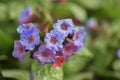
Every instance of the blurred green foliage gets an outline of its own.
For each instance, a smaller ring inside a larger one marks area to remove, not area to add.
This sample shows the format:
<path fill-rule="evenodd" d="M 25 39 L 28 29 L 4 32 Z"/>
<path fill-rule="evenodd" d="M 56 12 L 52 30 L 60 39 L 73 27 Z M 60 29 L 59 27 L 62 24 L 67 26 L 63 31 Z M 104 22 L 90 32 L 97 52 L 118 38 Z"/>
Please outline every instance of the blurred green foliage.
<path fill-rule="evenodd" d="M 0 66 L 2 74 L 0 72 L 0 80 L 4 80 L 3 77 L 7 80 L 29 80 L 29 72 L 30 74 L 31 70 L 35 78 L 35 80 L 120 80 L 120 61 L 117 56 L 116 53 L 120 46 L 120 0 L 69 0 L 65 3 L 61 3 L 60 0 L 7 0 L 0 0 Z M 76 55 L 72 57 L 65 63 L 64 63 L 63 67 L 58 67 L 54 69 L 49 65 L 45 65 L 44 67 L 39 66 L 38 63 L 34 62 L 34 60 L 30 60 L 28 55 L 26 58 L 24 62 L 21 62 L 16 59 L 12 57 L 13 43 L 15 39 L 19 39 L 19 37 L 16 31 L 16 29 L 18 25 L 18 23 L 20 12 L 25 6 L 31 6 L 34 12 L 36 12 L 36 7 L 38 6 L 42 7 L 45 12 L 46 18 L 50 20 L 56 21 L 57 19 L 70 18 L 71 18 L 80 22 L 79 23 L 85 24 L 85 23 L 89 18 L 94 17 L 98 20 L 99 27 L 98 31 L 87 30 L 87 40 L 85 48 L 83 48 L 81 52 L 80 52 Z M 32 63 L 32 67 L 31 69 L 31 65 Z"/>

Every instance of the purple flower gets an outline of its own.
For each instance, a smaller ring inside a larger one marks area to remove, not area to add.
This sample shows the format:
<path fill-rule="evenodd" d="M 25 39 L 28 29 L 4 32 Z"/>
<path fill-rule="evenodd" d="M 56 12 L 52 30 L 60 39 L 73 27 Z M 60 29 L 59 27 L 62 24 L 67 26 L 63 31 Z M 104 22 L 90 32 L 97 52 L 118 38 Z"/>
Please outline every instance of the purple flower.
<path fill-rule="evenodd" d="M 120 49 L 119 48 L 117 52 L 117 56 L 120 60 Z"/>
<path fill-rule="evenodd" d="M 37 44 L 38 45 L 40 42 L 40 38 L 38 29 L 35 27 L 33 27 L 30 29 L 23 30 L 23 31 L 20 36 L 21 40 L 20 38 L 20 41 L 23 46 L 25 46 L 25 49 L 28 50 L 33 50 Z"/>
<path fill-rule="evenodd" d="M 20 24 L 27 23 L 29 18 L 32 17 L 33 13 L 31 7 L 27 7 L 21 11 L 20 16 L 19 22 Z"/>
<path fill-rule="evenodd" d="M 78 31 L 74 34 L 73 39 L 74 44 L 78 46 L 83 46 L 86 40 L 86 32 L 85 32 L 83 27 L 80 27 Z"/>
<path fill-rule="evenodd" d="M 80 46 L 76 46 L 74 43 L 70 42 L 66 44 L 61 51 L 64 56 L 70 56 L 76 54 L 76 52 L 82 47 Z"/>
<path fill-rule="evenodd" d="M 12 55 L 17 58 L 21 61 L 23 61 L 25 56 L 26 56 L 25 48 L 23 47 L 21 43 L 17 40 L 15 41 L 14 42 L 14 49 Z"/>
<path fill-rule="evenodd" d="M 27 23 L 29 24 L 22 24 L 18 26 L 17 31 L 20 35 L 24 30 L 29 30 L 34 27 L 36 26 L 32 23 Z"/>
<path fill-rule="evenodd" d="M 40 46 L 39 48 L 33 55 L 34 58 L 37 59 L 41 66 L 42 65 L 43 65 L 47 63 L 54 63 L 56 59 L 55 56 L 55 51 L 49 48 L 45 45 Z"/>
<path fill-rule="evenodd" d="M 95 30 L 97 28 L 98 24 L 96 19 L 95 18 L 91 18 L 87 21 L 86 26 L 87 28 L 93 30 Z"/>
<path fill-rule="evenodd" d="M 61 19 L 63 20 L 59 20 L 53 25 L 54 29 L 58 30 L 59 31 L 65 35 L 65 38 L 68 34 L 72 34 L 75 30 L 74 24 L 72 20 L 70 19 Z"/>
<path fill-rule="evenodd" d="M 63 48 L 63 45 L 62 44 L 65 38 L 63 34 L 55 30 L 51 30 L 53 31 L 50 31 L 50 33 L 47 33 L 44 40 L 45 41 L 47 46 L 54 48 L 54 50 L 57 50 L 57 52 L 59 48 Z"/>

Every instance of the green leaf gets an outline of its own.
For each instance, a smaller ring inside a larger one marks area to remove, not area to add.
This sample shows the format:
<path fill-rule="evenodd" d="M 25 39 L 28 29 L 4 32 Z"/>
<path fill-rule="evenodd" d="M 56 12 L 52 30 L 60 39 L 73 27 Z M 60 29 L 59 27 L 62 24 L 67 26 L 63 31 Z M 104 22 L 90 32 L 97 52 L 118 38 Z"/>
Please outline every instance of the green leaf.
<path fill-rule="evenodd" d="M 74 16 L 75 18 L 79 20 L 84 22 L 87 18 L 87 14 L 85 9 L 83 7 L 79 6 L 78 5 L 73 3 L 69 3 L 69 5 L 68 6 L 71 12 Z"/>
<path fill-rule="evenodd" d="M 7 6 L 6 8 L 5 4 L 0 3 L 0 21 L 5 20 L 6 20 L 7 16 L 6 17 L 7 13 Z"/>
<path fill-rule="evenodd" d="M 115 62 L 113 64 L 113 69 L 117 71 L 120 71 L 120 60 L 115 60 Z"/>
<path fill-rule="evenodd" d="M 77 53 L 82 56 L 91 57 L 92 59 L 93 55 L 88 49 L 84 47 L 80 52 Z"/>
<path fill-rule="evenodd" d="M 14 78 L 18 80 L 30 80 L 29 77 L 29 73 L 27 71 L 21 70 L 3 70 L 2 73 L 4 77 Z"/>
<path fill-rule="evenodd" d="M 84 0 L 75 0 L 86 8 L 88 9 L 95 10 L 101 8 L 103 5 L 103 1 L 99 0 L 86 0 L 88 1 Z"/>
<path fill-rule="evenodd" d="M 0 80 L 5 80 L 1 72 L 1 69 L 0 72 Z"/>
<path fill-rule="evenodd" d="M 3 50 L 10 49 L 12 44 L 13 44 L 13 41 L 11 37 L 2 31 L 0 29 L 0 50 Z"/>
<path fill-rule="evenodd" d="M 86 49 L 84 48 L 82 51 L 73 56 L 69 58 L 68 62 L 64 63 L 63 67 L 64 73 L 64 74 L 68 76 L 76 73 L 84 68 L 92 58 L 92 54 Z M 85 54 L 85 55 L 84 56 L 84 54 Z"/>
<path fill-rule="evenodd" d="M 52 68 L 51 64 L 47 64 L 43 66 L 40 66 L 38 62 L 35 61 L 32 66 L 32 73 L 34 74 L 35 80 L 63 80 L 63 72 L 61 67 Z"/>
<path fill-rule="evenodd" d="M 57 19 L 59 18 L 63 18 L 64 16 L 64 18 L 70 15 L 71 15 L 68 4 L 62 4 L 64 5 L 58 4 L 54 4 L 51 10 L 51 14 Z"/>
<path fill-rule="evenodd" d="M 9 4 L 8 6 L 7 6 L 9 10 L 8 9 L 9 13 L 9 18 L 12 19 L 17 20 L 17 22 L 20 15 L 20 11 L 24 8 L 24 5 L 20 2 L 15 2 L 17 1 L 10 3 Z M 18 7 L 15 7 L 16 6 Z"/>
<path fill-rule="evenodd" d="M 92 80 L 93 76 L 93 72 L 86 72 L 82 73 L 79 74 L 75 75 L 74 75 L 67 77 L 64 78 L 64 80 L 90 80 L 88 79 Z"/>

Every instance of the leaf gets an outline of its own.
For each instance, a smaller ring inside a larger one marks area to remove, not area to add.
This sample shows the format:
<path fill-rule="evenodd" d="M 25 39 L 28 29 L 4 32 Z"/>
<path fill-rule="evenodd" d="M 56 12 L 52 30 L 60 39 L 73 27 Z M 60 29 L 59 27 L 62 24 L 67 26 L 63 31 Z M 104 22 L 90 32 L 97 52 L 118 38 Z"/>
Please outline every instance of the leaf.
<path fill-rule="evenodd" d="M 51 13 L 56 19 L 60 18 L 58 19 L 68 17 L 70 15 L 71 15 L 68 4 L 61 4 L 63 5 L 59 4 L 54 4 L 51 10 Z"/>
<path fill-rule="evenodd" d="M 88 51 L 86 50 L 88 49 L 83 49 L 82 51 L 73 56 L 69 58 L 68 62 L 64 63 L 63 67 L 64 73 L 64 74 L 68 76 L 69 75 L 75 74 L 76 73 L 84 68 L 92 58 L 92 56 L 90 52 Z M 84 56 L 84 54 L 85 54 L 85 55 Z"/>
<path fill-rule="evenodd" d="M 4 77 L 14 78 L 18 80 L 29 80 L 29 73 L 27 71 L 21 70 L 3 70 L 2 73 Z"/>
<path fill-rule="evenodd" d="M 0 3 L 0 21 L 6 20 L 7 16 L 6 17 L 7 12 L 7 8 L 6 8 L 5 4 Z"/>
<path fill-rule="evenodd" d="M 84 0 L 75 0 L 86 8 L 88 9 L 95 10 L 101 8 L 103 5 L 103 1 L 99 0 L 86 0 L 88 1 Z"/>
<path fill-rule="evenodd" d="M 20 12 L 24 7 L 24 5 L 20 2 L 15 2 L 17 1 L 13 2 L 10 2 L 8 6 L 7 6 L 9 10 L 8 9 L 9 13 L 9 18 L 15 20 L 19 21 L 18 20 L 20 13 Z M 16 6 L 18 7 L 15 7 Z"/>
<path fill-rule="evenodd" d="M 51 68 L 53 67 L 49 64 L 43 65 L 45 66 L 40 66 L 39 63 L 35 61 L 32 65 L 32 72 L 34 76 L 35 80 L 63 80 L 63 72 L 61 67 Z"/>
<path fill-rule="evenodd" d="M 10 49 L 12 44 L 13 44 L 13 41 L 11 37 L 2 31 L 0 29 L 0 50 L 3 50 Z"/>
<path fill-rule="evenodd" d="M 69 3 L 68 6 L 71 12 L 74 16 L 75 18 L 79 20 L 84 22 L 87 18 L 87 13 L 85 9 L 84 8 L 73 3 Z"/>
<path fill-rule="evenodd" d="M 0 71 L 0 80 L 4 80 L 4 78 L 1 72 L 1 69 Z"/>
<path fill-rule="evenodd" d="M 88 49 L 84 47 L 80 52 L 78 52 L 79 55 L 84 56 L 91 57 L 92 59 L 93 55 Z"/>
<path fill-rule="evenodd" d="M 88 79 L 92 80 L 93 76 L 93 73 L 91 72 L 85 72 L 83 73 L 79 73 L 81 74 L 74 75 L 67 77 L 64 78 L 64 80 L 90 80 Z"/>
<path fill-rule="evenodd" d="M 117 71 L 120 71 L 120 60 L 115 60 L 115 62 L 113 64 L 113 69 Z"/>

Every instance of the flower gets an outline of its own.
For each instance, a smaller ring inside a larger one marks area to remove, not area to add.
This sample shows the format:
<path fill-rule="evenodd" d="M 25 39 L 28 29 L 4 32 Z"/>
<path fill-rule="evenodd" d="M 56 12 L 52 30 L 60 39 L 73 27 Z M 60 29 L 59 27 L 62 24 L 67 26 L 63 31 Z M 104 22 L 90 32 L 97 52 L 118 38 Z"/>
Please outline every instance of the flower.
<path fill-rule="evenodd" d="M 95 18 L 91 18 L 87 21 L 86 26 L 87 28 L 91 30 L 96 30 L 98 26 L 97 20 Z"/>
<path fill-rule="evenodd" d="M 79 49 L 80 51 L 81 46 L 77 46 L 72 42 L 70 42 L 66 44 L 65 45 L 61 51 L 63 55 L 68 57 L 75 54 Z"/>
<path fill-rule="evenodd" d="M 58 49 L 63 47 L 63 45 L 62 44 L 65 38 L 64 35 L 59 32 L 55 30 L 51 30 L 53 31 L 50 31 L 50 33 L 47 33 L 44 39 L 44 41 L 45 41 L 47 46 L 55 48 L 53 49 L 58 51 Z"/>
<path fill-rule="evenodd" d="M 35 25 L 33 23 L 30 23 L 26 24 L 22 24 L 18 26 L 17 31 L 20 35 L 24 30 L 28 29 L 29 30 L 34 27 L 35 29 Z"/>
<path fill-rule="evenodd" d="M 118 49 L 117 53 L 117 57 L 120 58 L 120 49 Z"/>
<path fill-rule="evenodd" d="M 21 11 L 20 16 L 19 22 L 20 24 L 27 23 L 29 22 L 29 18 L 33 17 L 33 13 L 31 7 L 27 7 Z"/>
<path fill-rule="evenodd" d="M 54 63 L 56 59 L 55 56 L 55 54 L 56 52 L 45 45 L 43 45 L 39 47 L 37 51 L 33 54 L 34 59 L 37 59 L 41 66 L 42 65 L 43 65 L 47 63 Z"/>
<path fill-rule="evenodd" d="M 38 29 L 35 27 L 33 27 L 30 29 L 23 30 L 23 31 L 20 36 L 21 40 L 20 38 L 20 41 L 23 46 L 25 46 L 25 49 L 28 50 L 33 50 L 37 44 L 38 45 L 40 42 L 39 32 Z"/>
<path fill-rule="evenodd" d="M 16 58 L 17 58 L 21 61 L 23 61 L 25 56 L 26 56 L 26 54 L 24 46 L 22 46 L 22 44 L 17 40 L 15 40 L 14 43 L 14 49 L 12 55 Z"/>
<path fill-rule="evenodd" d="M 63 20 L 59 20 L 53 25 L 54 29 L 58 30 L 59 31 L 65 35 L 65 38 L 68 34 L 72 34 L 75 30 L 75 28 L 72 20 L 70 19 L 61 19 Z"/>
<path fill-rule="evenodd" d="M 67 60 L 65 56 L 62 56 L 56 55 L 56 60 L 53 64 L 52 67 L 55 68 L 57 66 L 62 66 L 63 63 Z"/>
<path fill-rule="evenodd" d="M 86 32 L 85 32 L 83 27 L 80 27 L 78 31 L 77 30 L 73 37 L 73 41 L 75 45 L 79 46 L 83 46 L 86 40 Z"/>

